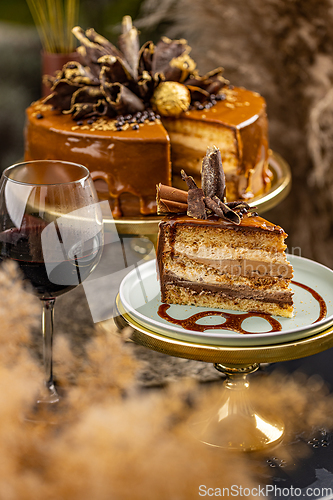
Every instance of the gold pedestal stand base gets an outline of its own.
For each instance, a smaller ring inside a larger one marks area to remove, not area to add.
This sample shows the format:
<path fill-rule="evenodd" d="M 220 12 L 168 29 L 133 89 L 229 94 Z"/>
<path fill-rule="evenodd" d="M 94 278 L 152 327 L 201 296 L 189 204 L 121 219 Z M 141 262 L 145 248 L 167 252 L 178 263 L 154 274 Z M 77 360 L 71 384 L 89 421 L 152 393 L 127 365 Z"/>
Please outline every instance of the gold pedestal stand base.
<path fill-rule="evenodd" d="M 259 368 L 258 364 L 243 366 L 227 366 L 218 362 L 214 367 L 226 375 L 222 397 L 217 406 L 209 411 L 204 411 L 200 417 L 190 423 L 191 432 L 198 439 L 209 446 L 237 451 L 252 451 L 261 450 L 267 446 L 273 446 L 280 442 L 284 433 L 284 425 L 282 421 L 271 415 L 257 412 L 252 405 L 249 393 L 249 383 L 247 375 L 254 372 Z"/>
<path fill-rule="evenodd" d="M 269 363 L 286 361 L 306 357 L 323 351 L 333 346 L 333 330 L 332 326 L 315 335 L 289 342 L 268 345 L 240 346 L 226 346 L 183 341 L 172 337 L 166 337 L 139 323 L 124 310 L 118 295 L 116 301 L 115 318 L 99 324 L 106 331 L 114 331 L 114 321 L 120 332 L 125 327 L 130 326 L 134 329 L 129 340 L 153 350 L 177 357 L 213 363 L 216 369 L 226 375 L 223 393 L 220 400 L 214 407 L 207 410 L 190 422 L 191 432 L 196 438 L 210 446 L 238 451 L 252 451 L 261 450 L 276 445 L 283 438 L 284 424 L 279 417 L 270 413 L 268 408 L 257 410 L 252 404 L 248 376 L 257 370 L 260 363 Z"/>

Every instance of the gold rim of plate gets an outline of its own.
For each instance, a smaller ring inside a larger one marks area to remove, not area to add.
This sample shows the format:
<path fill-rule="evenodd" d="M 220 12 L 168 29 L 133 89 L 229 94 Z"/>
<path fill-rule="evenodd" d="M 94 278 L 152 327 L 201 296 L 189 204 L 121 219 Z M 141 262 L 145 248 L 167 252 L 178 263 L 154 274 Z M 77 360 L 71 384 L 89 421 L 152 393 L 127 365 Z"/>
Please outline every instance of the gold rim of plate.
<path fill-rule="evenodd" d="M 116 301 L 116 311 L 118 315 L 113 320 L 121 331 L 125 326 L 130 326 L 134 329 L 130 338 L 133 342 L 162 353 L 172 356 L 201 361 L 215 363 L 224 363 L 228 365 L 245 365 L 253 363 L 263 363 L 287 361 L 301 358 L 316 354 L 325 350 L 333 346 L 333 326 L 326 328 L 322 331 L 312 336 L 294 341 L 276 344 L 257 346 L 230 346 L 202 344 L 180 340 L 170 337 L 164 336 L 136 322 L 132 317 L 127 314 L 123 308 L 118 294 Z M 102 325 L 104 329 L 108 329 L 109 322 L 105 321 Z"/>
<path fill-rule="evenodd" d="M 277 153 L 271 151 L 269 159 L 269 167 L 273 175 L 271 187 L 267 192 L 253 198 L 249 203 L 251 206 L 255 206 L 258 213 L 262 214 L 274 207 L 284 199 L 289 193 L 291 186 L 291 171 L 287 162 Z M 158 232 L 158 225 L 162 217 L 155 215 L 150 216 L 140 216 L 128 218 L 114 219 L 105 215 L 104 220 L 107 230 L 107 224 L 115 224 L 118 232 L 121 234 L 134 234 L 138 235 L 155 234 Z"/>

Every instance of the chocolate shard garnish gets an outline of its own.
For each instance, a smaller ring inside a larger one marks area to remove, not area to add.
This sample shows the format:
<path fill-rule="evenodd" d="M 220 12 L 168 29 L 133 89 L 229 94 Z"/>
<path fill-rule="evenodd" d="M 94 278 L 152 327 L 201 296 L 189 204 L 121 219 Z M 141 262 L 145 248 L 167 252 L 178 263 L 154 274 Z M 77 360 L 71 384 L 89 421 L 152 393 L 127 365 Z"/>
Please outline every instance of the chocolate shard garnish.
<path fill-rule="evenodd" d="M 197 188 L 197 186 L 192 176 L 188 176 L 182 168 L 181 172 L 181 176 L 182 178 L 186 183 L 189 189 L 193 189 Z"/>
<path fill-rule="evenodd" d="M 157 43 L 152 60 L 152 65 L 151 70 L 154 77 L 159 74 L 163 74 L 165 79 L 166 80 L 182 82 L 194 71 L 196 64 L 188 55 L 191 49 L 187 44 L 186 40 L 183 39 L 179 40 L 172 40 L 166 37 L 164 37 Z"/>
<path fill-rule="evenodd" d="M 145 71 L 149 73 L 151 73 L 152 63 L 152 59 L 155 51 L 155 47 L 152 41 L 146 41 L 142 46 L 139 51 L 139 60 L 138 64 L 140 72 L 141 73 Z"/>
<path fill-rule="evenodd" d="M 183 83 L 188 86 L 191 86 L 195 89 L 201 89 L 209 94 L 217 94 L 225 87 L 230 83 L 222 76 L 223 68 L 219 67 L 211 71 L 205 75 L 201 76 L 197 74 L 191 74 L 188 79 Z"/>
<path fill-rule="evenodd" d="M 124 59 L 122 53 L 110 42 L 105 38 L 97 33 L 91 28 L 85 31 L 78 26 L 72 28 L 72 32 L 76 38 L 80 41 L 81 45 L 77 50 L 78 51 L 85 66 L 88 66 L 97 77 L 99 74 L 99 68 L 98 59 L 105 55 L 112 55 L 120 59 Z M 130 66 L 128 65 L 129 72 L 131 72 Z M 127 64 L 125 60 L 123 64 Z"/>
<path fill-rule="evenodd" d="M 98 63 L 101 65 L 101 69 L 99 77 L 101 83 L 106 80 L 112 83 L 124 83 L 128 82 L 133 79 L 122 59 L 111 55 L 105 55 L 98 59 Z"/>
<path fill-rule="evenodd" d="M 235 201 L 231 202 L 228 202 L 228 207 L 232 209 L 243 209 L 250 210 L 257 207 L 252 207 L 247 203 L 243 201 Z"/>
<path fill-rule="evenodd" d="M 204 194 L 202 188 L 191 188 L 188 192 L 188 202 L 187 215 L 193 218 L 198 219 L 207 219 L 206 209 L 204 199 Z"/>
<path fill-rule="evenodd" d="M 71 105 L 72 95 L 82 86 L 76 86 L 70 85 L 66 80 L 60 80 L 56 85 L 56 91 L 53 86 L 50 96 L 49 94 L 45 99 L 43 103 L 51 105 L 56 108 L 61 108 L 59 109 L 65 110 L 69 109 Z"/>
<path fill-rule="evenodd" d="M 144 106 L 141 100 L 129 89 L 125 86 L 121 84 L 117 83 L 109 83 L 105 82 L 102 88 L 103 93 L 106 99 L 112 110 L 114 110 L 116 114 L 122 114 L 126 112 L 135 113 L 139 111 L 143 111 Z"/>
<path fill-rule="evenodd" d="M 99 84 L 99 80 L 95 78 L 91 71 L 78 62 L 76 61 L 70 61 L 63 66 L 62 70 L 56 72 L 56 76 L 52 78 L 47 76 L 43 78 L 43 81 L 48 83 L 51 88 L 51 94 L 45 98 L 44 103 L 50 104 L 55 107 L 59 107 L 66 110 L 71 104 L 72 95 L 80 88 L 88 86 L 95 89 Z"/>
<path fill-rule="evenodd" d="M 240 224 L 241 219 L 239 215 L 231 209 L 218 198 L 215 195 L 213 198 L 207 197 L 204 198 L 204 202 L 209 209 L 213 211 L 216 215 L 220 217 L 228 220 L 236 224 Z"/>
<path fill-rule="evenodd" d="M 119 57 L 121 56 L 121 52 L 108 40 L 106 38 L 99 34 L 92 28 L 87 29 L 85 32 L 79 27 L 74 27 L 72 31 L 75 36 L 77 37 L 80 42 L 89 47 L 93 49 L 97 49 L 101 52 L 114 55 L 114 56 Z"/>
<path fill-rule="evenodd" d="M 122 24 L 122 33 L 119 38 L 119 46 L 121 50 L 124 55 L 126 60 L 131 68 L 133 77 L 134 77 L 135 81 L 138 77 L 139 49 L 140 50 L 139 42 L 139 38 L 137 29 L 132 25 L 132 21 L 131 17 L 127 15 L 123 17 Z"/>
<path fill-rule="evenodd" d="M 227 219 L 232 221 L 237 224 L 239 224 L 241 219 L 240 215 L 236 212 L 230 208 L 228 203 L 224 203 L 221 199 L 216 196 L 215 195 L 212 199 L 218 206 L 223 211 L 224 215 Z"/>
<path fill-rule="evenodd" d="M 202 188 L 206 197 L 211 198 L 216 195 L 220 200 L 224 200 L 226 187 L 224 169 L 223 171 L 222 163 L 221 154 L 218 148 L 214 146 L 207 148 L 206 154 L 202 162 L 201 179 Z"/>
<path fill-rule="evenodd" d="M 108 110 L 107 106 L 104 103 L 103 95 L 99 87 L 90 87 L 86 86 L 88 87 L 79 88 L 72 96 L 71 102 L 69 110 L 64 110 L 63 113 L 66 114 L 71 114 L 75 120 L 79 120 L 84 116 L 88 117 L 93 115 L 97 115 L 102 116 L 106 114 Z"/>

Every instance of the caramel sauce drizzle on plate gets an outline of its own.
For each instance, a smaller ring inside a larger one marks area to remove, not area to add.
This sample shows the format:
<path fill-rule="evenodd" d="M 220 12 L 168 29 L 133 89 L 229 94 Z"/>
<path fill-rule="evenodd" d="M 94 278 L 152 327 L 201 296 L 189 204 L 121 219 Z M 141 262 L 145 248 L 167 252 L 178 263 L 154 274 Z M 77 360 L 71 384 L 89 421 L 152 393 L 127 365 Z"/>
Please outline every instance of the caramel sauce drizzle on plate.
<path fill-rule="evenodd" d="M 171 323 L 179 325 L 185 329 L 199 332 L 203 332 L 207 330 L 213 330 L 218 329 L 231 330 L 243 334 L 258 333 L 245 330 L 242 326 L 243 322 L 248 318 L 255 317 L 260 317 L 265 319 L 270 325 L 272 329 L 262 333 L 271 333 L 281 331 L 282 329 L 281 323 L 270 314 L 257 312 L 237 313 L 232 313 L 216 310 L 200 312 L 193 315 L 185 319 L 177 319 L 170 316 L 166 311 L 170 308 L 170 304 L 160 304 L 158 311 L 158 315 L 163 319 Z M 318 301 L 320 308 L 320 312 L 318 318 L 311 324 L 313 324 L 323 319 L 327 313 L 327 307 L 323 298 L 314 290 L 308 286 L 292 280 L 292 283 L 308 291 Z M 211 316 L 219 316 L 225 319 L 225 322 L 218 324 L 199 324 L 197 323 L 200 319 Z"/>
<path fill-rule="evenodd" d="M 320 312 L 318 318 L 311 324 L 313 324 L 320 321 L 321 320 L 326 317 L 327 312 L 327 308 L 326 304 L 324 300 L 320 295 L 320 294 L 308 286 L 298 282 L 292 280 L 291 282 L 296 285 L 302 288 L 312 294 L 313 297 L 318 301 L 320 308 Z"/>

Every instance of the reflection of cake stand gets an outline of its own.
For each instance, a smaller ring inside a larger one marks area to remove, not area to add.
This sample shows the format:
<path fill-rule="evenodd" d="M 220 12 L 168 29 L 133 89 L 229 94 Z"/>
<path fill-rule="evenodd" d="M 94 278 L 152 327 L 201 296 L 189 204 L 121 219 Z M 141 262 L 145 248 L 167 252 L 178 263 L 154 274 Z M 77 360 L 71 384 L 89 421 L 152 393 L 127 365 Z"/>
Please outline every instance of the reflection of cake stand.
<path fill-rule="evenodd" d="M 294 320 L 285 319 L 283 331 L 276 334 L 267 334 L 239 335 L 236 342 L 232 338 L 228 338 L 229 332 L 222 334 L 221 338 L 212 333 L 204 340 L 204 334 L 200 334 L 196 337 L 193 332 L 181 333 L 173 326 L 168 327 L 155 321 L 156 317 L 150 314 L 157 306 L 159 298 L 150 299 L 156 291 L 147 271 L 154 263 L 147 263 L 131 272 L 135 279 L 125 278 L 116 302 L 116 323 L 120 330 L 129 324 L 134 329 L 130 339 L 136 343 L 157 351 L 174 356 L 213 363 L 216 369 L 224 373 L 226 377 L 222 398 L 213 409 L 207 411 L 200 420 L 192 424 L 193 431 L 200 440 L 209 445 L 237 450 L 257 450 L 278 443 L 284 434 L 284 423 L 275 415 L 271 415 L 268 409 L 261 409 L 259 413 L 252 407 L 249 396 L 249 384 L 247 376 L 258 369 L 260 363 L 268 363 L 292 360 L 316 354 L 333 346 L 333 305 L 329 304 L 330 294 L 333 284 L 333 271 L 306 259 L 292 257 L 292 261 L 297 279 L 301 282 L 312 280 L 311 286 L 315 287 L 323 296 L 328 305 L 326 317 L 318 322 L 312 323 L 317 314 L 316 306 L 307 291 L 295 288 L 295 301 L 298 309 Z M 133 313 L 122 290 L 129 286 L 137 298 L 138 292 L 135 288 L 141 286 L 147 296 L 147 303 Z M 288 321 L 293 321 L 293 328 L 288 327 Z M 104 322 L 104 327 L 108 329 L 108 322 Z M 172 306 L 179 309 L 186 306 Z M 188 308 L 183 310 L 188 314 Z"/>
<path fill-rule="evenodd" d="M 250 203 L 251 206 L 256 206 L 256 211 L 261 214 L 272 208 L 282 201 L 286 197 L 290 190 L 291 184 L 291 173 L 288 164 L 277 154 L 272 152 L 269 159 L 269 167 L 273 175 L 271 187 L 267 192 L 252 199 Z M 107 231 L 108 225 L 115 224 L 119 234 L 124 235 L 156 235 L 158 230 L 158 225 L 161 219 L 159 216 L 140 216 L 128 218 L 115 219 L 105 216 L 105 226 Z"/>

